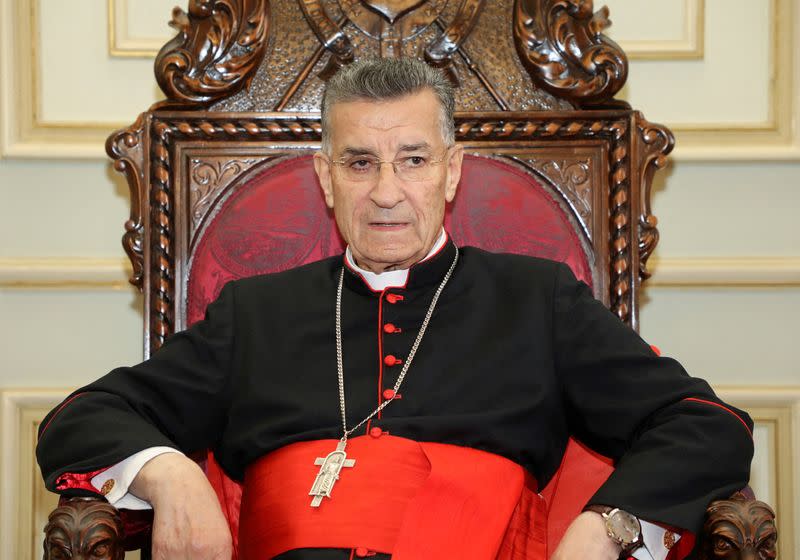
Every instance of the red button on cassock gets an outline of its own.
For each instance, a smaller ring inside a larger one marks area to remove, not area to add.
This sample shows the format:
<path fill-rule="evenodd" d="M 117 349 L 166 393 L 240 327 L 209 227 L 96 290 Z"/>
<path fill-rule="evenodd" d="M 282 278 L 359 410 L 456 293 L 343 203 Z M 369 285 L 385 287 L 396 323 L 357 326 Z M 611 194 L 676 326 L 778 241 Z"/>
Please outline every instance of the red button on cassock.
<path fill-rule="evenodd" d="M 405 298 L 401 295 L 391 293 L 386 295 L 386 301 L 390 303 L 390 304 L 394 304 L 398 302 L 399 301 L 401 301 Z"/>
<path fill-rule="evenodd" d="M 402 364 L 402 360 L 392 355 L 388 355 L 384 357 L 384 364 L 389 367 L 394 366 L 400 364 Z"/>
<path fill-rule="evenodd" d="M 379 427 L 372 427 L 369 431 L 369 435 L 374 438 L 378 438 L 382 436 L 383 434 L 383 430 Z"/>
<path fill-rule="evenodd" d="M 395 326 L 395 325 L 391 323 L 386 323 L 383 327 L 384 332 L 389 334 L 396 333 L 400 332 L 400 329 Z"/>
<path fill-rule="evenodd" d="M 382 395 L 385 400 L 388 400 L 392 399 L 395 395 L 395 391 L 392 389 L 385 389 L 382 394 Z"/>
<path fill-rule="evenodd" d="M 364 558 L 370 555 L 370 551 L 365 547 L 357 547 L 355 550 L 355 555 L 359 558 Z"/>

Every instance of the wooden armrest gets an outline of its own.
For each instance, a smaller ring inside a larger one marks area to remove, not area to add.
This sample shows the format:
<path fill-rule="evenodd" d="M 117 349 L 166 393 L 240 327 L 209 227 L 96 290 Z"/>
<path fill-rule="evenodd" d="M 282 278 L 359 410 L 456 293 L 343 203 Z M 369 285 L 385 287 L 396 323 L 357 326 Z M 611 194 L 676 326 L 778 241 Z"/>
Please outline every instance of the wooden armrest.
<path fill-rule="evenodd" d="M 62 498 L 58 507 L 51 512 L 44 530 L 44 560 L 79 559 L 89 558 L 101 560 L 124 560 L 125 550 L 142 549 L 141 560 L 149 560 L 150 524 L 153 518 L 149 511 L 149 521 L 140 516 L 127 516 L 101 498 Z M 126 525 L 130 526 L 128 531 L 134 534 L 126 534 Z M 135 527 L 136 531 L 129 531 L 131 527 Z"/>
<path fill-rule="evenodd" d="M 698 559 L 703 560 L 735 560 L 756 559 L 763 560 L 775 558 L 777 553 L 777 531 L 775 523 L 775 513 L 769 505 L 741 492 L 737 492 L 730 499 L 713 501 L 708 507 L 702 532 L 698 537 Z"/>
<path fill-rule="evenodd" d="M 108 560 L 124 560 L 125 550 L 147 544 L 126 542 L 122 518 L 117 510 L 105 501 L 98 498 L 74 498 L 65 500 L 50 515 L 45 531 L 44 550 L 44 560 L 81 557 Z M 719 560 L 772 559 L 776 557 L 777 535 L 774 512 L 770 506 L 742 493 L 737 493 L 729 499 L 714 501 L 709 505 L 702 533 L 698 537 L 699 560 Z M 90 551 L 84 548 L 90 545 L 90 540 L 95 543 Z M 98 540 L 97 535 L 104 535 L 104 539 Z M 149 558 L 149 554 L 143 553 L 142 558 Z"/>

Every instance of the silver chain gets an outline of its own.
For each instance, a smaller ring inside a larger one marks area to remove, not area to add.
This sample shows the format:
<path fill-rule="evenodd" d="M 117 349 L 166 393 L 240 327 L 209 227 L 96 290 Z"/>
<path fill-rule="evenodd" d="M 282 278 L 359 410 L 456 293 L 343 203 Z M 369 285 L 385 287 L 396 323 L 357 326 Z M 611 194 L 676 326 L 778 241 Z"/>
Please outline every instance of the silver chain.
<path fill-rule="evenodd" d="M 459 254 L 458 248 L 456 248 L 456 254 L 450 267 L 435 293 L 419 331 L 396 382 L 394 386 L 391 398 L 385 400 L 366 417 L 354 427 L 348 430 L 346 420 L 346 405 L 344 387 L 341 317 L 341 308 L 344 268 L 341 270 L 338 284 L 336 306 L 336 343 L 339 399 L 343 433 L 341 440 L 346 442 L 348 437 L 359 428 L 380 412 L 394 400 L 413 360 L 419 345 L 424 335 L 438 300 L 445 286 L 449 280 L 458 262 Z"/>

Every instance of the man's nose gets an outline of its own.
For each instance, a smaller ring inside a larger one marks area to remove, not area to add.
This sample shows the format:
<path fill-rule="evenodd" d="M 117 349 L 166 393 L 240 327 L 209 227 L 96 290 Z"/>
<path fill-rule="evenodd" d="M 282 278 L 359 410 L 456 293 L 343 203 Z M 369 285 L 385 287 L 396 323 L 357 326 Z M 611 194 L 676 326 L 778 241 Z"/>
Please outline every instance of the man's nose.
<path fill-rule="evenodd" d="M 378 206 L 384 208 L 392 208 L 402 201 L 405 197 L 401 182 L 396 175 L 392 163 L 383 161 L 380 165 L 376 179 L 370 194 L 371 200 Z"/>

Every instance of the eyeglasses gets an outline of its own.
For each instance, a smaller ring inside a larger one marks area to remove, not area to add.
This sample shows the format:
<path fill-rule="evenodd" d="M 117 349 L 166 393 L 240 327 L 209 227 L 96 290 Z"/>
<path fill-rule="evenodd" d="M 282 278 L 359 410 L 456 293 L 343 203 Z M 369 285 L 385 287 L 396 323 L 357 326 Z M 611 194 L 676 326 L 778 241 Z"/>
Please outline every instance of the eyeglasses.
<path fill-rule="evenodd" d="M 433 159 L 427 155 L 409 155 L 390 161 L 381 160 L 371 155 L 355 155 L 341 158 L 337 160 L 331 160 L 331 163 L 341 168 L 343 177 L 346 181 L 357 182 L 374 181 L 379 177 L 382 164 L 391 164 L 395 174 L 400 180 L 410 182 L 421 182 L 433 178 L 435 171 L 435 166 L 444 162 L 449 148 L 440 159 Z"/>

